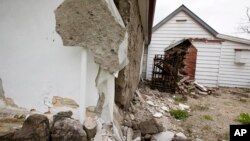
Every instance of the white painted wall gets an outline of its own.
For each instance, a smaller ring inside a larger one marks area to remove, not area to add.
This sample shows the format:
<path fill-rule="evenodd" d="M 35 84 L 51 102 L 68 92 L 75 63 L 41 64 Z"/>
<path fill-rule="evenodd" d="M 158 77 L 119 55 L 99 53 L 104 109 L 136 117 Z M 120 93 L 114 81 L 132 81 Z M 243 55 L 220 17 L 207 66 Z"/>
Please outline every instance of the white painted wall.
<path fill-rule="evenodd" d="M 250 52 L 246 52 L 246 57 L 247 63 L 243 65 L 238 65 L 234 63 L 234 56 L 235 58 L 234 50 L 235 48 L 240 49 L 250 49 L 250 46 L 238 43 L 227 41 L 222 43 L 200 42 L 191 42 L 197 48 L 198 52 L 197 56 L 196 73 L 196 80 L 200 83 L 210 87 L 222 86 L 241 87 L 250 87 L 250 67 L 249 63 L 250 59 Z M 172 43 L 180 40 L 184 38 L 198 38 L 217 39 L 207 31 L 200 25 L 185 13 L 181 12 L 174 17 L 155 31 L 153 32 L 152 37 L 151 43 L 148 49 L 146 78 L 150 80 L 152 76 L 153 59 L 156 54 L 164 54 L 164 49 Z M 186 22 L 176 22 L 177 19 L 186 19 Z"/>
<path fill-rule="evenodd" d="M 197 82 L 206 86 L 213 87 L 217 87 L 218 83 L 219 66 L 220 62 L 221 45 L 220 43 L 208 42 L 192 42 L 192 43 L 197 49 L 197 57 L 196 66 L 195 79 Z"/>
<path fill-rule="evenodd" d="M 250 51 L 244 51 L 244 56 L 246 63 L 244 64 L 237 64 L 234 62 L 235 56 L 235 50 L 233 49 L 250 49 L 250 45 L 247 45 L 233 42 L 229 41 L 225 41 L 224 43 L 223 41 L 221 60 L 220 70 L 219 77 L 219 84 L 220 86 L 239 87 L 243 87 L 250 88 Z"/>
<path fill-rule="evenodd" d="M 162 54 L 164 53 L 164 49 L 170 45 L 170 44 L 180 40 L 184 38 L 188 38 L 193 37 L 193 38 L 198 37 L 214 38 L 213 36 L 204 29 L 184 12 L 180 12 L 174 17 L 155 31 L 152 34 L 151 44 L 150 44 L 148 49 L 147 72 L 146 77 L 147 79 L 151 79 L 153 63 L 153 59 L 156 53 L 157 54 Z M 187 21 L 188 22 L 181 23 L 177 23 L 176 20 L 179 19 L 186 19 Z"/>
<path fill-rule="evenodd" d="M 6 97 L 7 96 L 13 98 L 17 105 L 29 109 L 34 108 L 42 112 L 47 111 L 47 107 L 43 105 L 43 99 L 44 95 L 67 97 L 74 99 L 81 107 L 75 111 L 75 117 L 82 119 L 84 114 L 84 107 L 91 105 L 95 105 L 98 97 L 97 90 L 95 86 L 95 76 L 97 75 L 98 67 L 94 62 L 93 57 L 88 50 L 78 47 L 63 47 L 61 39 L 55 30 L 55 20 L 54 11 L 63 0 L 58 0 L 54 1 L 48 0 L 39 1 L 29 0 L 22 1 L 10 0 L 1 0 L 0 3 L 0 56 L 0 77 L 2 78 Z"/>

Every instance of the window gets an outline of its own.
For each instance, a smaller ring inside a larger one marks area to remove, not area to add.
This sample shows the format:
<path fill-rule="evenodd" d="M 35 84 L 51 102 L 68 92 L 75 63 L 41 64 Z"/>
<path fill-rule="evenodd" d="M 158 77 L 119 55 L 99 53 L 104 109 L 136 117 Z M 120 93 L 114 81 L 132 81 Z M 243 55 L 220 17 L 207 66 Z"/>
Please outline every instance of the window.
<path fill-rule="evenodd" d="M 250 50 L 244 49 L 235 49 L 235 63 L 238 64 L 245 64 L 247 61 L 247 54 Z"/>

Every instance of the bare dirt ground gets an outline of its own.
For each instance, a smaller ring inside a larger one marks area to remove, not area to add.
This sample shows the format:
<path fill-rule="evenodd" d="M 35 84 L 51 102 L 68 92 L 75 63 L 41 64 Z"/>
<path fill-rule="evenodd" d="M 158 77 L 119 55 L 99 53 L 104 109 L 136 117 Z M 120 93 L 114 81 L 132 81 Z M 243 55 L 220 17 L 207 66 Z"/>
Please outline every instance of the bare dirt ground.
<path fill-rule="evenodd" d="M 186 103 L 191 107 L 190 117 L 183 121 L 177 122 L 177 124 L 183 128 L 186 135 L 193 138 L 196 137 L 200 138 L 206 141 L 215 141 L 219 139 L 225 140 L 229 140 L 229 125 L 236 124 L 241 124 L 234 120 L 242 113 L 250 113 L 250 98 L 245 98 L 234 93 L 236 91 L 240 93 L 249 93 L 250 91 L 246 89 L 228 88 L 221 88 L 215 93 L 219 94 L 217 96 L 211 95 L 203 96 L 197 99 L 189 98 Z"/>
<path fill-rule="evenodd" d="M 176 99 L 179 95 L 160 92 L 156 90 L 151 90 L 147 85 L 141 85 L 139 90 L 146 102 L 147 101 L 152 101 L 154 104 L 154 106 L 146 105 L 147 109 L 144 113 L 153 113 L 159 112 L 164 113 L 162 117 L 157 119 L 161 120 L 166 130 L 172 131 L 176 133 L 181 132 L 185 134 L 189 139 L 193 140 L 197 138 L 201 139 L 205 141 L 229 140 L 229 126 L 235 124 L 242 124 L 235 120 L 241 113 L 250 113 L 250 98 L 244 96 L 250 96 L 250 89 L 230 88 L 220 88 L 216 89 L 214 94 L 210 95 L 198 95 L 197 94 L 198 98 L 193 98 L 188 95 L 186 100 Z M 179 102 L 180 103 L 190 106 L 191 107 L 187 110 L 189 113 L 189 117 L 184 120 L 177 120 L 170 115 L 169 112 L 165 112 L 159 110 L 162 106 L 166 106 L 170 109 L 178 109 Z M 143 110 L 141 109 L 140 114 L 135 114 L 135 118 L 140 118 L 141 115 L 144 118 L 148 116 L 145 114 L 143 115 Z"/>

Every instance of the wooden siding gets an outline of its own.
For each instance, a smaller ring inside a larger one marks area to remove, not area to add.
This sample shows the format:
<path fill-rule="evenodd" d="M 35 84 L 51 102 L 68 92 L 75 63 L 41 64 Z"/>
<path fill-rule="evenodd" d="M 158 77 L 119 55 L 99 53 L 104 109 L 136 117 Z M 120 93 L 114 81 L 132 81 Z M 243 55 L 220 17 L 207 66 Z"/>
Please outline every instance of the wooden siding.
<path fill-rule="evenodd" d="M 225 41 L 221 43 L 203 42 L 199 42 L 195 41 L 191 43 L 197 48 L 197 58 L 196 71 L 195 75 L 196 81 L 206 86 L 214 87 L 218 86 L 235 87 L 250 87 L 250 51 L 246 51 L 245 54 L 246 64 L 235 64 L 235 49 L 250 49 L 250 45 L 242 44 L 230 41 Z M 146 78 L 150 80 L 152 72 L 153 60 L 155 54 L 164 54 L 164 50 L 171 44 L 184 38 L 199 38 L 218 39 L 207 31 L 199 24 L 183 12 L 181 12 L 174 17 L 155 31 L 153 32 L 152 37 L 151 43 L 149 46 L 147 56 Z M 187 22 L 176 22 L 176 20 L 181 20 L 186 18 Z"/>
<path fill-rule="evenodd" d="M 198 52 L 197 56 L 196 73 L 196 81 L 204 85 L 211 87 L 216 87 L 218 82 L 219 66 L 220 62 L 221 44 L 219 43 L 214 43 L 206 42 L 208 43 L 202 42 L 193 42 L 193 45 L 197 48 Z"/>
<path fill-rule="evenodd" d="M 180 40 L 184 38 L 203 38 L 214 39 L 214 37 L 200 25 L 186 14 L 187 13 L 181 12 L 174 17 L 155 31 L 153 32 L 151 42 L 148 49 L 147 71 L 146 78 L 151 80 L 153 61 L 155 54 L 164 54 L 164 49 L 172 43 Z M 214 73 L 218 73 L 219 62 L 220 50 L 220 43 L 201 43 L 197 42 L 192 44 L 197 48 L 198 52 L 197 56 L 196 75 L 196 80 L 202 84 L 206 84 L 210 86 L 216 86 L 218 79 Z M 186 19 L 186 22 L 175 22 L 181 19 Z M 217 64 L 213 64 L 213 60 L 215 60 Z M 215 53 L 206 53 L 211 51 Z"/>
<path fill-rule="evenodd" d="M 222 51 L 220 64 L 219 79 L 219 86 L 238 87 L 246 87 L 250 88 L 250 51 L 245 51 L 245 55 L 246 63 L 244 64 L 237 64 L 234 62 L 235 56 L 235 49 L 250 49 L 250 46 L 248 45 L 247 45 L 236 43 L 230 41 L 226 41 L 222 43 Z"/>

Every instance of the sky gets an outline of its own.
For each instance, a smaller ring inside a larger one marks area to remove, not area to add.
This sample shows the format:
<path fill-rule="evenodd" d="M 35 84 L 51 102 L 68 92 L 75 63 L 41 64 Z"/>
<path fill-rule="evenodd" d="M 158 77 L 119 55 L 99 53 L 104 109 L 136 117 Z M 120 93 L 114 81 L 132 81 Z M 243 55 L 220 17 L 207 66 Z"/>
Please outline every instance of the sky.
<path fill-rule="evenodd" d="M 154 21 L 154 25 L 161 21 L 163 19 L 176 9 L 183 4 L 199 17 L 219 33 L 234 36 L 250 39 L 250 34 L 243 34 L 239 29 L 240 25 L 244 23 L 246 23 L 247 16 L 246 15 L 246 7 L 250 7 L 250 0 L 156 0 L 156 5 Z"/>

